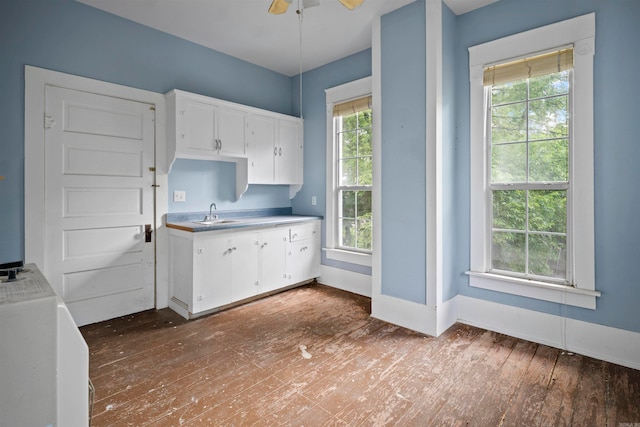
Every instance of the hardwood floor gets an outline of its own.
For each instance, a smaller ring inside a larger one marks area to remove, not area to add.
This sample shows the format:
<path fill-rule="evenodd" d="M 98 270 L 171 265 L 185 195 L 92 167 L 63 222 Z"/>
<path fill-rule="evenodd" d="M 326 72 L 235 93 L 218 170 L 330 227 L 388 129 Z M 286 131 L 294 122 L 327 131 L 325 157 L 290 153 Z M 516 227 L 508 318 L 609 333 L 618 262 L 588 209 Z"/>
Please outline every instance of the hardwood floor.
<path fill-rule="evenodd" d="M 307 285 L 268 298 L 189 322 L 169 310 L 150 311 L 80 328 L 90 348 L 90 376 L 95 387 L 92 426 L 242 426 L 246 425 L 345 426 L 441 426 L 640 426 L 640 371 L 638 371 L 457 323 L 439 338 L 428 337 L 369 317 L 371 300 L 322 285 Z"/>

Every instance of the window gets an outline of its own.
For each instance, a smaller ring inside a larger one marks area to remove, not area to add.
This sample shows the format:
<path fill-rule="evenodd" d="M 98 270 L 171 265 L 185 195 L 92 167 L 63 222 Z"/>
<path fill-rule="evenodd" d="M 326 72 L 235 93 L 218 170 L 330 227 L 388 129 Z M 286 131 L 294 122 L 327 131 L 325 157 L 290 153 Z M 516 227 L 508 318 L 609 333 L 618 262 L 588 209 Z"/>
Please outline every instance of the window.
<path fill-rule="evenodd" d="M 372 133 L 371 78 L 366 78 L 327 90 L 327 179 L 326 250 L 328 258 L 367 266 L 371 266 L 372 234 L 373 221 L 372 214 L 373 173 L 372 168 Z"/>
<path fill-rule="evenodd" d="M 595 298 L 600 295 L 595 289 L 593 211 L 593 52 L 595 32 L 595 15 L 590 14 L 494 41 L 470 48 L 471 114 L 471 268 L 469 272 L 471 286 L 588 308 L 595 308 Z"/>
<path fill-rule="evenodd" d="M 491 200 L 489 214 L 491 226 L 490 263 L 489 271 L 512 276 L 566 284 L 570 283 L 566 260 L 571 254 L 567 244 L 567 211 L 569 182 L 570 96 L 572 87 L 573 49 L 569 48 L 537 56 L 486 68 L 484 77 L 489 123 L 486 136 L 490 160 L 488 171 L 489 193 Z M 499 73 L 505 77 L 496 81 Z M 531 74 L 537 68 L 539 73 Z"/>

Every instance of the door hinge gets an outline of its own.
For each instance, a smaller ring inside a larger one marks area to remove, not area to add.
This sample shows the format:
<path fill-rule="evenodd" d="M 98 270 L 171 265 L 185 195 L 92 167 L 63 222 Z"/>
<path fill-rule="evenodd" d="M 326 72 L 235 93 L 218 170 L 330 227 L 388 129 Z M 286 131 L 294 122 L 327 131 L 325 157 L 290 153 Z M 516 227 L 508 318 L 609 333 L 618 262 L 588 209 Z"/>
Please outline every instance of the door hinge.
<path fill-rule="evenodd" d="M 50 129 L 54 127 L 56 123 L 55 119 L 53 116 L 46 113 L 45 112 L 44 119 L 44 128 L 46 129 Z"/>
<path fill-rule="evenodd" d="M 147 169 L 151 172 L 155 172 L 156 170 L 156 168 L 154 167 L 150 167 Z"/>
<path fill-rule="evenodd" d="M 151 106 L 150 105 L 149 110 L 153 111 L 157 111 L 156 110 L 155 106 Z"/>

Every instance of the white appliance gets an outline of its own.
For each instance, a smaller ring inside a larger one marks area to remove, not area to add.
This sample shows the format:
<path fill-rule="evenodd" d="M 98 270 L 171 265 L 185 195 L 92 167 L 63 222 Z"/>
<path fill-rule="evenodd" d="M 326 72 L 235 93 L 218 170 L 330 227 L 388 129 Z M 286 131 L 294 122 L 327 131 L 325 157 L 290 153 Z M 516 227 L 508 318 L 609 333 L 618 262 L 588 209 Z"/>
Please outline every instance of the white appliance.
<path fill-rule="evenodd" d="M 88 426 L 89 420 L 88 347 L 63 301 L 58 296 L 34 264 L 28 264 L 16 275 L 0 277 L 0 427 L 47 427 Z"/>

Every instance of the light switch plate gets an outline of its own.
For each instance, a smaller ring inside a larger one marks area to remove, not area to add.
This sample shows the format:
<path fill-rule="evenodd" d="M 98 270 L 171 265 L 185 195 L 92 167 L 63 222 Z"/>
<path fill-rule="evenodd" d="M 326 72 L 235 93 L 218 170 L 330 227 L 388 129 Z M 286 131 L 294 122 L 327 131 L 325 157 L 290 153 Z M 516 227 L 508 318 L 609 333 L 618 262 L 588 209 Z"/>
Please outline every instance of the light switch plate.
<path fill-rule="evenodd" d="M 314 207 L 316 205 L 317 201 L 316 196 L 312 196 L 311 203 Z"/>
<path fill-rule="evenodd" d="M 173 202 L 185 202 L 186 200 L 186 192 L 184 191 L 174 191 L 173 194 Z"/>

